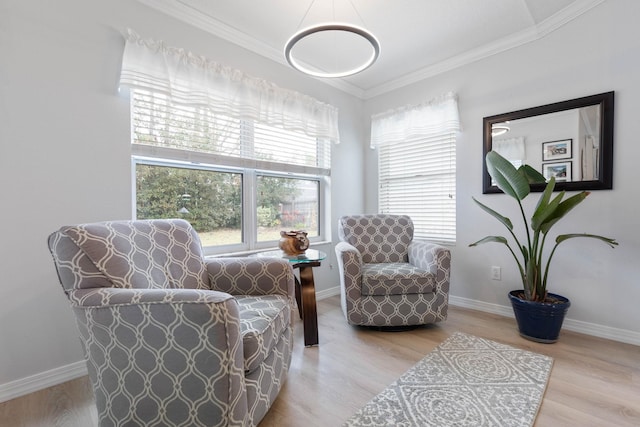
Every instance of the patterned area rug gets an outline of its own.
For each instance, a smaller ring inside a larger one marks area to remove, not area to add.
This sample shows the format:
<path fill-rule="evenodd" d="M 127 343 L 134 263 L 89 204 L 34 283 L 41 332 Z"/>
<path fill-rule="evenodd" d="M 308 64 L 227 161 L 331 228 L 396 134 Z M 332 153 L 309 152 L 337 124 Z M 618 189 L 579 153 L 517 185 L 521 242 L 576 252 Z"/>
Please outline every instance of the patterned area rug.
<path fill-rule="evenodd" d="M 499 427 L 518 427 L 531 426 L 537 414 L 551 370 L 553 358 L 462 333 L 455 333 L 358 411 L 344 426 L 443 427 L 451 426 L 462 427 L 494 426 Z"/>

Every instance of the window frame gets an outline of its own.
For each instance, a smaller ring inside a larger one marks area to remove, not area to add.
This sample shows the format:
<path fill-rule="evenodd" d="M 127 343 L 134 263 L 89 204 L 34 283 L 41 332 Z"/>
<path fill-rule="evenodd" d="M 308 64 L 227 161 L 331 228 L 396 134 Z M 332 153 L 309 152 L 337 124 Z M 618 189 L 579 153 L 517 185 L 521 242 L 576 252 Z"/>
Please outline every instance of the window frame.
<path fill-rule="evenodd" d="M 221 123 L 237 121 L 237 143 L 241 154 L 198 150 L 201 139 L 195 139 L 195 146 L 191 147 L 189 143 L 172 146 L 173 141 L 185 141 L 180 121 L 181 117 L 202 116 L 205 120 L 195 123 L 207 128 L 209 123 L 214 123 L 216 112 L 207 111 L 207 105 L 186 105 L 172 100 L 170 95 L 158 90 L 147 88 L 132 88 L 130 94 L 131 131 L 132 217 L 137 219 L 137 189 L 136 164 L 144 164 L 158 166 L 240 174 L 242 181 L 241 243 L 203 247 L 205 255 L 235 254 L 247 253 L 277 247 L 278 240 L 258 242 L 257 187 L 258 176 L 270 176 L 291 179 L 310 180 L 318 182 L 318 209 L 317 213 L 318 235 L 308 237 L 312 243 L 330 241 L 330 208 L 329 204 L 331 187 L 331 140 L 321 139 L 300 132 L 299 139 L 296 131 L 289 130 L 253 119 L 221 115 Z M 274 134 L 273 150 L 281 150 L 280 142 L 293 141 L 291 153 L 281 151 L 286 157 L 271 159 L 253 155 L 256 144 L 264 146 Z M 296 143 L 304 143 L 308 139 L 315 140 L 315 165 L 300 161 L 305 151 L 304 146 L 296 151 Z M 171 115 L 175 115 L 177 133 L 164 133 L 171 128 Z M 148 117 L 149 126 L 139 127 L 138 123 L 144 123 Z M 144 135 L 155 136 L 148 140 Z M 154 123 L 159 123 L 159 128 L 154 127 Z M 198 132 L 194 137 L 202 138 Z M 161 140 L 155 141 L 156 136 Z"/>
<path fill-rule="evenodd" d="M 152 153 L 142 154 L 145 146 L 139 146 L 135 153 L 131 156 L 132 190 L 132 218 L 137 219 L 137 183 L 136 168 L 137 164 L 157 166 L 239 174 L 242 178 L 242 200 L 241 243 L 226 245 L 203 246 L 203 251 L 206 256 L 214 255 L 250 253 L 277 247 L 278 240 L 258 241 L 257 236 L 257 176 L 265 176 L 314 181 L 318 182 L 318 236 L 309 236 L 310 243 L 316 243 L 327 241 L 327 229 L 326 222 L 328 217 L 327 198 L 330 180 L 328 176 L 299 174 L 289 172 L 237 167 L 198 162 L 187 161 L 153 156 Z M 154 147 L 149 147 L 151 152 Z"/>

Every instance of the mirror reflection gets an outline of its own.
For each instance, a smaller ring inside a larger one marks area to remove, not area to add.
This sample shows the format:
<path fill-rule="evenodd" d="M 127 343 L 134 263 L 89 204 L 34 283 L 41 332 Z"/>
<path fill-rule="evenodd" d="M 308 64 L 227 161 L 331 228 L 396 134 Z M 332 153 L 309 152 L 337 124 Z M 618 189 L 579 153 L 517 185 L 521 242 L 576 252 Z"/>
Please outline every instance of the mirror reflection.
<path fill-rule="evenodd" d="M 484 158 L 487 152 L 492 150 L 496 151 L 509 160 L 517 167 L 526 164 L 538 171 L 547 179 L 556 177 L 556 190 L 611 189 L 613 129 L 613 92 L 603 94 L 571 100 L 485 118 L 485 145 L 483 155 L 484 175 L 484 193 L 500 192 L 491 180 L 484 164 Z M 544 184 L 531 184 L 533 191 L 542 191 Z"/>

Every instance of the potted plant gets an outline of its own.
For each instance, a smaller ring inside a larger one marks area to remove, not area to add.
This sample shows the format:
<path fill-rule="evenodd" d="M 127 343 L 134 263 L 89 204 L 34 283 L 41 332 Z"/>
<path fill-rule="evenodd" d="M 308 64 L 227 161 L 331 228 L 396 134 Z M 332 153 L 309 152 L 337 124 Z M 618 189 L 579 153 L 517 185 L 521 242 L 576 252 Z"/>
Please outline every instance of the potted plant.
<path fill-rule="evenodd" d="M 517 169 L 507 160 L 496 152 L 492 151 L 486 155 L 487 168 L 491 177 L 502 191 L 516 200 L 523 220 L 526 235 L 518 237 L 514 232 L 513 224 L 509 218 L 500 214 L 477 200 L 472 198 L 483 210 L 490 214 L 506 227 L 517 247 L 518 254 L 513 248 L 508 239 L 502 236 L 489 236 L 469 245 L 473 247 L 484 243 L 495 242 L 505 244 L 516 261 L 524 289 L 511 291 L 509 295 L 521 336 L 534 341 L 549 343 L 557 341 L 562 322 L 571 302 L 566 297 L 547 292 L 547 282 L 550 264 L 558 246 L 569 239 L 581 237 L 597 239 L 613 247 L 618 244 L 614 239 L 591 234 L 565 234 L 556 236 L 554 245 L 550 251 L 544 251 L 550 229 L 571 210 L 585 199 L 591 193 L 583 191 L 564 200 L 564 190 L 552 198 L 555 185 L 555 177 L 549 180 L 529 221 L 522 206 L 522 201 L 530 192 L 530 182 L 544 181 L 544 177 L 528 165 Z"/>

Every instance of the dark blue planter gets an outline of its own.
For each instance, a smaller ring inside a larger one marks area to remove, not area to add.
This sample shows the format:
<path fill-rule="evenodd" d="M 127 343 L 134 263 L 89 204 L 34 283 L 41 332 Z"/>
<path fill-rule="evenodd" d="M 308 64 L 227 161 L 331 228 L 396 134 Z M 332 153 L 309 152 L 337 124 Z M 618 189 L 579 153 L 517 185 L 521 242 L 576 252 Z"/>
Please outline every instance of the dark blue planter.
<path fill-rule="evenodd" d="M 522 290 L 514 290 L 509 293 L 509 298 L 511 302 L 518 325 L 520 335 L 525 338 L 536 342 L 545 343 L 553 343 L 557 341 L 562 325 L 566 313 L 571 304 L 567 298 L 556 294 L 549 293 L 548 295 L 560 301 L 557 303 L 548 303 L 529 301 L 520 298 L 516 295 L 524 293 Z"/>

